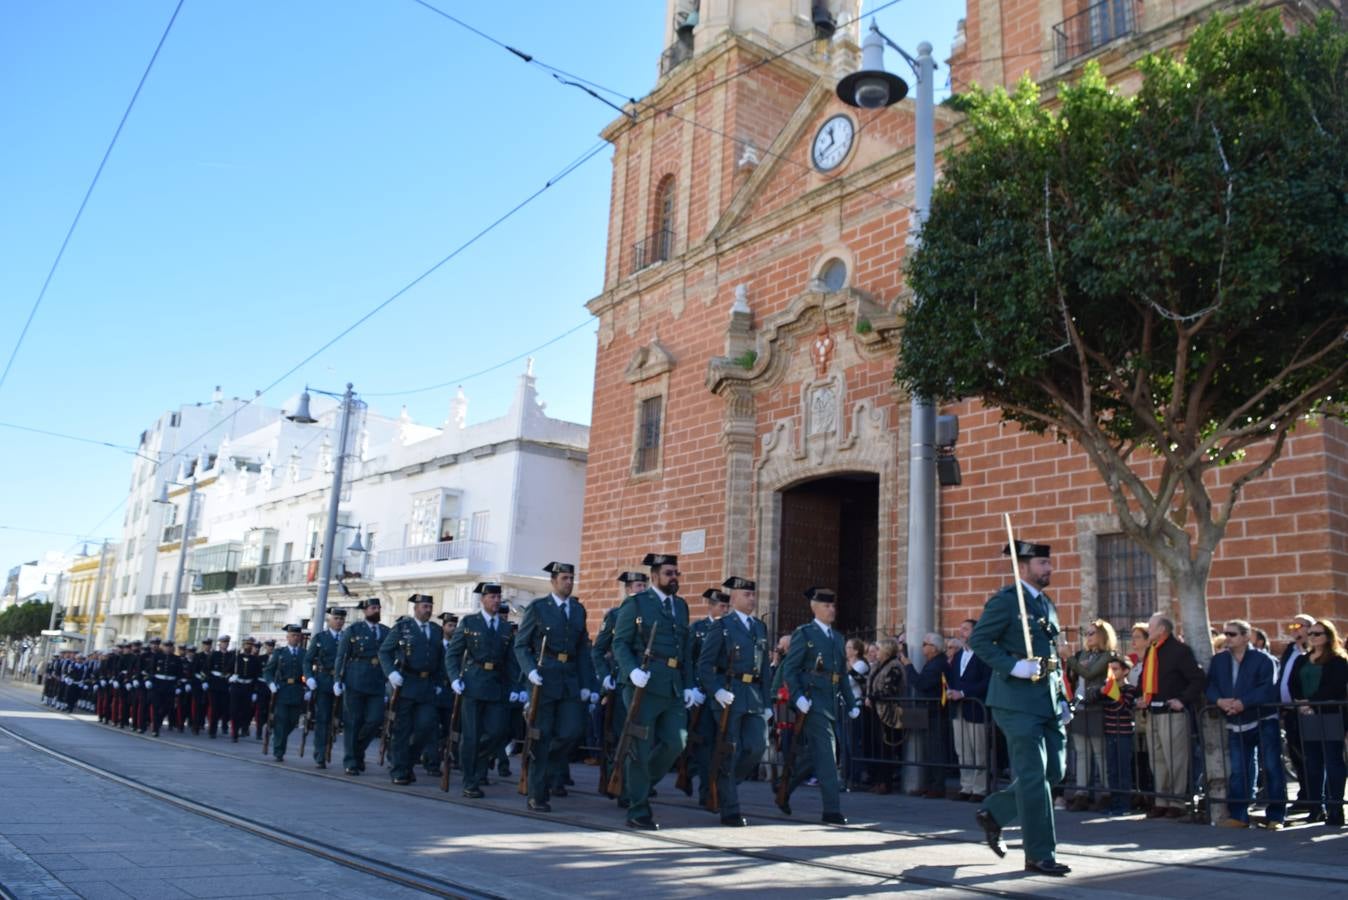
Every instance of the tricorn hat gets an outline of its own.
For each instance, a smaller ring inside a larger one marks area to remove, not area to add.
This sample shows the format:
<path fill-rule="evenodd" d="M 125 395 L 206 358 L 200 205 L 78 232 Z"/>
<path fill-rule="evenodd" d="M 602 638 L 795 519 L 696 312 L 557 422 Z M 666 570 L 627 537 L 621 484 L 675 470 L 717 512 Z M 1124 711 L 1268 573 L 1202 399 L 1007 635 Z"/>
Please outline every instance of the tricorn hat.
<path fill-rule="evenodd" d="M 620 583 L 627 584 L 638 582 L 646 583 L 649 579 L 645 573 L 636 571 L 628 571 L 620 574 L 617 579 Z"/>
<path fill-rule="evenodd" d="M 810 587 L 805 590 L 804 595 L 806 599 L 812 602 L 836 603 L 836 594 L 832 589 L 821 587 Z"/>
<path fill-rule="evenodd" d="M 347 615 L 347 610 L 343 608 L 329 608 L 326 614 L 339 618 L 345 618 Z"/>
<path fill-rule="evenodd" d="M 737 576 L 730 576 L 723 582 L 722 587 L 731 590 L 743 590 L 756 591 L 756 585 L 754 581 Z"/>
<path fill-rule="evenodd" d="M 459 618 L 457 614 L 450 612 L 442 612 L 438 617 L 442 623 L 447 623 L 452 622 L 458 624 Z"/>
<path fill-rule="evenodd" d="M 553 575 L 566 574 L 575 574 L 575 564 L 558 562 L 553 561 L 543 568 L 543 571 Z"/>
<path fill-rule="evenodd" d="M 414 594 L 409 597 L 408 602 L 412 604 L 425 603 L 434 603 L 434 599 L 431 595 L 423 594 Z"/>
<path fill-rule="evenodd" d="M 729 595 L 715 588 L 709 588 L 702 593 L 703 598 L 715 603 L 728 603 L 730 599 Z"/>
<path fill-rule="evenodd" d="M 499 595 L 503 592 L 500 583 L 488 582 L 480 582 L 473 588 L 473 593 L 480 595 L 491 594 L 495 594 Z"/>
<path fill-rule="evenodd" d="M 371 607 L 381 607 L 382 605 L 379 597 L 371 597 L 357 602 L 356 607 L 357 609 L 364 610 Z"/>
<path fill-rule="evenodd" d="M 677 565 L 677 555 L 667 554 L 648 553 L 643 559 L 642 564 L 647 567 L 654 568 L 666 565 Z"/>
<path fill-rule="evenodd" d="M 1046 544 L 1039 544 L 1018 540 L 1015 542 L 1016 548 L 1016 558 L 1022 560 L 1036 558 L 1050 558 L 1050 546 Z M 1003 555 L 1011 555 L 1011 548 L 1009 544 L 1002 549 Z"/>

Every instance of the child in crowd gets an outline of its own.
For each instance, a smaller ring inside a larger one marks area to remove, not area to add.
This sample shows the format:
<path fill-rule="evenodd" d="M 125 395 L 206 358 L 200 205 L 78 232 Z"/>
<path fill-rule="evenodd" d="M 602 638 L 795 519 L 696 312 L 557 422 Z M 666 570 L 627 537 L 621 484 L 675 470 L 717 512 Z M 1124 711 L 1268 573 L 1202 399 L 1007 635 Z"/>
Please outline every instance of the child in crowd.
<path fill-rule="evenodd" d="M 1136 689 L 1128 677 L 1132 664 L 1126 656 L 1115 654 L 1110 657 L 1107 676 L 1103 685 L 1088 692 L 1087 701 L 1100 704 L 1104 712 L 1104 731 L 1106 766 L 1110 799 L 1108 815 L 1119 816 L 1128 814 L 1133 786 L 1133 737 L 1135 725 L 1133 712 Z"/>

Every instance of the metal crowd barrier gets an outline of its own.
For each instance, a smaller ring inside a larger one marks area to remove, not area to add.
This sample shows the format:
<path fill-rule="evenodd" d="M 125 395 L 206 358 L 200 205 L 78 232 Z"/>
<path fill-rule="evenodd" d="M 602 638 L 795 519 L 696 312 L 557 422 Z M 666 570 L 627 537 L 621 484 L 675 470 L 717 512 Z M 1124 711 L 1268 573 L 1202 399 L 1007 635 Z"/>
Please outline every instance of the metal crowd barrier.
<path fill-rule="evenodd" d="M 998 733 L 989 711 L 980 700 L 972 699 L 945 702 L 939 698 L 897 697 L 872 695 L 863 706 L 861 715 L 856 720 L 841 720 L 844 776 L 853 789 L 869 787 L 883 792 L 900 791 L 905 787 L 932 797 L 943 797 L 954 791 L 974 795 L 985 795 L 1000 788 L 998 774 L 1004 767 L 1005 750 L 999 750 Z"/>

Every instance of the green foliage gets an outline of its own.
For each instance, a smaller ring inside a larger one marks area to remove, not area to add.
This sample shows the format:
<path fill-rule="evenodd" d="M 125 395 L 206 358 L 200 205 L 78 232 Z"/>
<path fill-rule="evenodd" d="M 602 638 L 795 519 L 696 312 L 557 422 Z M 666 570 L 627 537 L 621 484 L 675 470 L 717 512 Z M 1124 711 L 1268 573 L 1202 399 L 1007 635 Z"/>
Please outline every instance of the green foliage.
<path fill-rule="evenodd" d="M 856 334 L 863 335 L 870 334 L 873 330 L 873 326 L 870 320 L 865 317 L 859 317 L 856 322 L 855 327 Z"/>
<path fill-rule="evenodd" d="M 919 249 L 908 262 L 907 277 L 922 303 L 908 313 L 896 379 L 909 389 L 939 401 L 978 396 L 1030 430 L 1064 432 L 1079 440 L 1102 437 L 1118 448 L 1145 445 L 1200 466 L 1230 461 L 1249 444 L 1283 432 L 1309 411 L 1342 415 L 1348 343 L 1348 35 L 1327 15 L 1292 36 L 1271 12 L 1211 21 L 1196 33 L 1183 59 L 1155 55 L 1142 62 L 1143 86 L 1134 98 L 1111 91 L 1095 66 L 1061 92 L 1056 112 L 1043 107 L 1034 84 L 962 95 L 968 138 L 946 161 Z"/>
<path fill-rule="evenodd" d="M 758 357 L 756 350 L 750 349 L 744 352 L 734 359 L 734 362 L 745 369 L 752 369 L 756 362 Z"/>
<path fill-rule="evenodd" d="M 52 606 L 50 602 L 35 603 L 15 604 L 0 614 L 0 638 L 11 640 L 21 640 L 27 638 L 36 638 L 42 630 L 47 628 L 51 618 Z"/>

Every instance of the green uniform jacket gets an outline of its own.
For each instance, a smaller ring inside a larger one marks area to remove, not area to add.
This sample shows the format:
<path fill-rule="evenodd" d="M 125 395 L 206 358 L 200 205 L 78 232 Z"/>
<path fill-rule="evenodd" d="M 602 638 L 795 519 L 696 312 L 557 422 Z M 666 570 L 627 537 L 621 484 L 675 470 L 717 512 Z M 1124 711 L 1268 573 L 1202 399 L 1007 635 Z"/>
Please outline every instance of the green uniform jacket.
<path fill-rule="evenodd" d="M 461 678 L 464 682 L 464 696 L 476 700 L 496 702 L 507 701 L 517 679 L 512 642 L 508 624 L 502 616 L 497 616 L 497 630 L 488 628 L 486 617 L 480 612 L 463 617 L 446 649 L 445 662 L 446 675 L 449 683 Z"/>
<path fill-rule="evenodd" d="M 296 647 L 293 654 L 288 646 L 283 649 L 279 648 L 268 656 L 262 675 L 264 681 L 280 686 L 275 698 L 278 704 L 299 705 L 304 702 L 304 694 L 307 689 L 304 682 L 305 674 L 304 653 Z"/>
<path fill-rule="evenodd" d="M 304 658 L 306 677 L 311 676 L 317 681 L 317 690 L 326 693 L 331 693 L 336 665 L 340 636 L 335 638 L 329 630 L 325 629 L 314 636 L 310 642 Z"/>
<path fill-rule="evenodd" d="M 729 612 L 706 631 L 698 662 L 699 683 L 709 699 L 720 688 L 727 687 L 735 696 L 732 713 L 758 714 L 771 703 L 766 678 L 768 666 L 768 638 L 766 625 L 756 617 L 750 617 L 748 630 L 735 612 Z"/>
<path fill-rule="evenodd" d="M 1025 658 L 1025 642 L 1015 587 L 1013 583 L 1003 588 L 989 599 L 969 641 L 969 646 L 993 671 L 987 695 L 986 706 L 1023 712 L 1046 718 L 1058 715 L 1058 702 L 1065 699 L 1061 671 L 1057 669 L 1038 681 L 1011 677 L 1010 672 L 1017 661 Z M 1024 593 L 1034 655 L 1041 658 L 1057 659 L 1056 638 L 1059 632 L 1059 622 L 1055 607 L 1046 595 L 1032 596 L 1028 588 Z"/>
<path fill-rule="evenodd" d="M 612 676 L 616 684 L 620 679 L 615 657 L 612 652 L 613 639 L 616 627 L 618 608 L 614 607 L 605 613 L 599 631 L 594 640 L 592 650 L 592 662 L 596 677 L 601 682 L 607 676 Z"/>
<path fill-rule="evenodd" d="M 512 645 L 522 677 L 536 667 L 542 677 L 541 696 L 546 700 L 579 699 L 581 689 L 597 690 L 584 605 L 576 598 L 569 598 L 569 616 L 564 616 L 551 594 L 532 600 L 524 612 L 522 622 Z M 546 657 L 539 661 L 538 652 L 546 635 Z"/>
<path fill-rule="evenodd" d="M 699 662 L 702 649 L 707 634 L 717 624 L 717 620 L 708 616 L 693 622 L 691 626 L 691 644 L 689 654 L 689 658 L 692 669 L 692 685 L 697 687 L 709 696 L 716 688 L 715 686 L 708 687 L 712 682 L 704 682 Z"/>
<path fill-rule="evenodd" d="M 688 607 L 684 599 L 676 595 L 671 597 L 672 615 L 666 614 L 659 596 L 652 588 L 626 598 L 618 612 L 613 645 L 614 654 L 623 682 L 628 682 L 631 671 L 641 666 L 644 652 L 652 627 L 658 623 L 649 666 L 650 678 L 645 691 L 652 696 L 682 698 L 684 690 L 693 686 L 694 675 L 690 670 L 691 632 Z"/>
<path fill-rule="evenodd" d="M 384 694 L 385 677 L 380 664 L 379 655 L 380 645 L 390 630 L 385 626 L 361 621 L 352 624 L 343 630 L 339 638 L 335 667 L 337 681 L 342 682 L 346 689 L 368 694 Z"/>
<path fill-rule="evenodd" d="M 827 634 L 812 621 L 796 628 L 791 636 L 789 648 L 781 666 L 783 682 L 789 687 L 793 706 L 800 697 L 808 695 L 812 703 L 811 714 L 818 712 L 831 721 L 836 719 L 840 709 L 846 713 L 858 705 L 845 676 L 847 664 L 842 636 L 835 627 Z M 822 659 L 822 670 L 815 673 L 816 661 Z"/>
<path fill-rule="evenodd" d="M 422 703 L 433 703 L 436 695 L 435 688 L 443 684 L 444 662 L 442 631 L 435 623 L 429 623 L 431 634 L 429 640 L 425 635 L 423 626 L 412 617 L 399 620 L 390 630 L 379 647 L 380 664 L 385 678 L 394 671 L 399 671 L 403 679 L 399 697 Z"/>

